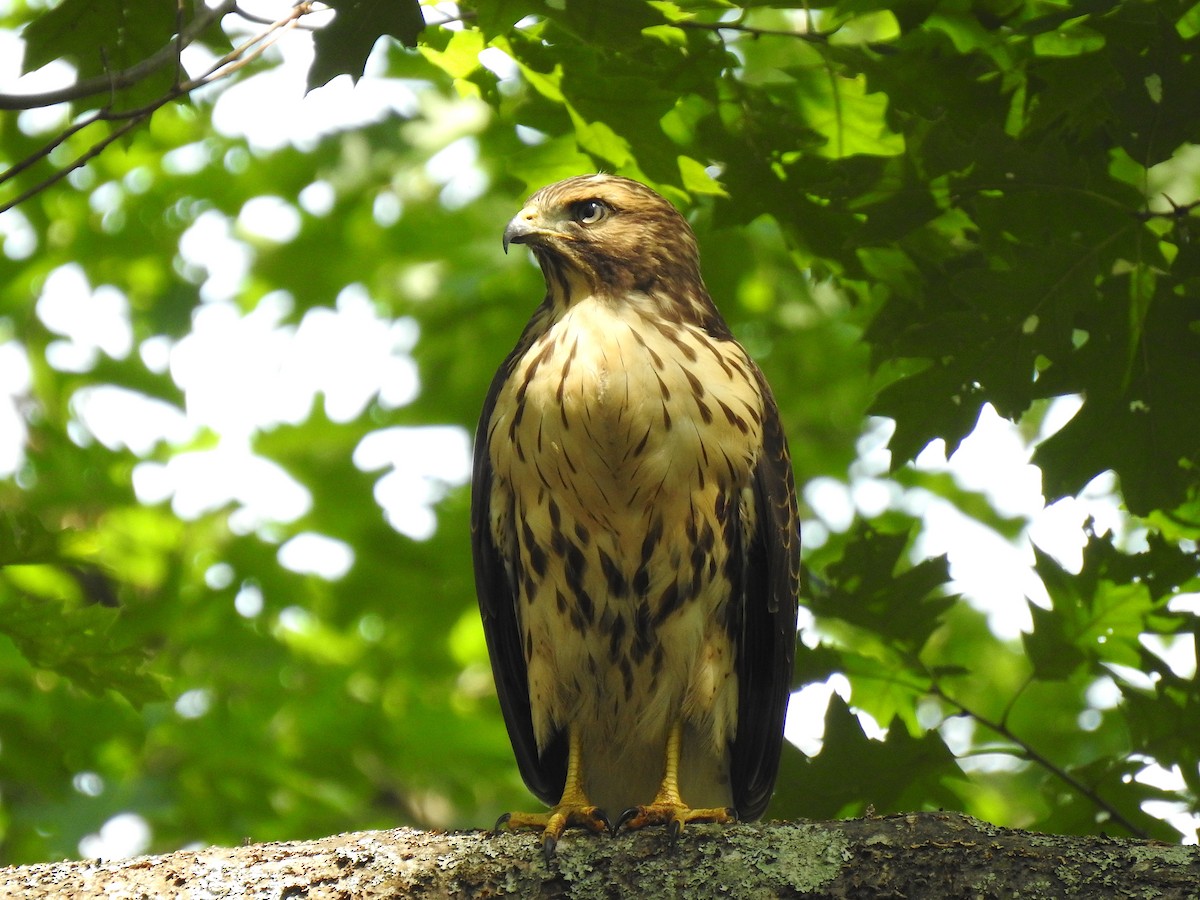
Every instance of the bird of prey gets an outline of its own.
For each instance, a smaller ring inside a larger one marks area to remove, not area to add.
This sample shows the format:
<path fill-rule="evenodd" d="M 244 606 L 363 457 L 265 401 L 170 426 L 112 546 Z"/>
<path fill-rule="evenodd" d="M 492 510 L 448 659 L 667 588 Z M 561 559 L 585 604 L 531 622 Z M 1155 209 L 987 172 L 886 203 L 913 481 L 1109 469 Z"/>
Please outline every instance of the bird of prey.
<path fill-rule="evenodd" d="M 701 280 L 695 235 L 681 214 L 664 198 L 637 181 L 608 175 L 574 177 L 538 190 L 507 226 L 502 243 L 528 245 L 540 265 L 548 292 L 491 384 L 476 433 L 472 501 L 473 556 L 479 603 L 500 704 L 523 779 L 549 812 L 505 814 L 508 827 L 540 828 L 547 858 L 569 826 L 598 831 L 666 824 L 673 839 L 685 823 L 751 820 L 762 815 L 776 780 L 796 635 L 799 541 L 793 474 L 777 408 L 763 374 L 732 335 Z"/>

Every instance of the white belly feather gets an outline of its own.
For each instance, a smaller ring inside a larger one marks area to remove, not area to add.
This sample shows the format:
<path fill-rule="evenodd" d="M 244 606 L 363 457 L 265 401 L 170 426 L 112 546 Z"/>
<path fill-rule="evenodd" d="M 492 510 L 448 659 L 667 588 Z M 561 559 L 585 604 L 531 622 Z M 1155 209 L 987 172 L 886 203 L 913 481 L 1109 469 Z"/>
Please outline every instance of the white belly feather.
<path fill-rule="evenodd" d="M 661 776 L 661 755 L 668 725 L 682 717 L 687 728 L 681 777 L 684 796 L 694 805 L 729 805 L 727 746 L 737 725 L 737 682 L 730 636 L 727 529 L 731 518 L 753 521 L 748 483 L 761 442 L 762 404 L 749 360 L 737 344 L 717 341 L 693 326 L 657 326 L 635 305 L 590 298 L 573 304 L 518 362 L 492 418 L 493 530 L 499 547 L 514 534 L 523 571 L 531 575 L 518 585 L 518 611 L 526 650 L 535 734 L 543 747 L 556 729 L 573 728 L 587 735 L 585 768 L 594 802 L 611 809 L 646 801 L 647 788 L 633 771 L 647 769 L 650 793 Z M 517 497 L 515 508 L 506 505 L 510 490 Z"/>

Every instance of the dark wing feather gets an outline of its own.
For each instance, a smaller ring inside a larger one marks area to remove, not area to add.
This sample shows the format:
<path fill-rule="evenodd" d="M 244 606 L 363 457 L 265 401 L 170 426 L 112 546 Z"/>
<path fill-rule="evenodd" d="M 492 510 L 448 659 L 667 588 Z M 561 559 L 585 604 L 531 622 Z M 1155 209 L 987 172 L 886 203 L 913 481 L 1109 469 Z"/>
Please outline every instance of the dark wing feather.
<path fill-rule="evenodd" d="M 731 772 L 735 809 L 742 820 L 759 819 L 770 799 L 776 778 L 783 738 L 783 729 L 791 683 L 796 634 L 800 542 L 793 475 L 786 441 L 773 397 L 762 375 L 757 375 L 764 398 L 763 446 L 753 478 L 754 517 L 742 574 L 741 618 L 737 660 L 739 683 L 738 727 L 732 749 Z"/>
<path fill-rule="evenodd" d="M 475 437 L 471 509 L 472 546 L 477 595 L 498 698 L 521 774 L 529 790 L 547 804 L 556 803 L 561 796 L 566 774 L 566 741 L 561 733 L 539 755 L 532 723 L 526 666 L 517 614 L 516 573 L 520 558 L 506 559 L 493 539 L 490 526 L 493 475 L 488 448 L 488 431 L 498 395 L 520 356 L 528 346 L 528 331 L 495 375 L 487 395 Z"/>

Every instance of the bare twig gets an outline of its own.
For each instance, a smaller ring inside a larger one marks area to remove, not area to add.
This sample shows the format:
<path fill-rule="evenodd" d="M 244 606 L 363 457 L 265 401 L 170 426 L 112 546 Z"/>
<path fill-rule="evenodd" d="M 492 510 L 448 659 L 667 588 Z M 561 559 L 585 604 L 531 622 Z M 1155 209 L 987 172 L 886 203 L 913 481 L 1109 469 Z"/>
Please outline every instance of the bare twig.
<path fill-rule="evenodd" d="M 1200 207 L 1200 199 L 1184 204 L 1178 204 L 1169 195 L 1163 194 L 1164 198 L 1171 208 L 1165 211 L 1157 211 L 1148 209 L 1140 211 L 1135 214 L 1139 221 L 1148 221 L 1156 218 L 1160 218 L 1178 221 L 1189 217 L 1193 211 Z"/>

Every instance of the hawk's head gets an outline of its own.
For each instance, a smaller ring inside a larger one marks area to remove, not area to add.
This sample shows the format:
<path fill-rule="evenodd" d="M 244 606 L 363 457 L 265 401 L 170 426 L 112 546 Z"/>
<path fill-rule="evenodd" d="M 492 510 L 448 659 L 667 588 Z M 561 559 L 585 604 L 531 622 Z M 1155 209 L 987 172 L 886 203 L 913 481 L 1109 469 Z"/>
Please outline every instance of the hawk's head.
<path fill-rule="evenodd" d="M 542 267 L 549 289 L 569 304 L 580 290 L 619 299 L 639 295 L 691 299 L 700 305 L 710 305 L 700 275 L 696 239 L 686 220 L 668 201 L 642 183 L 616 176 L 601 174 L 571 178 L 540 189 L 508 224 L 504 234 L 505 251 L 513 243 L 529 244 Z"/>

